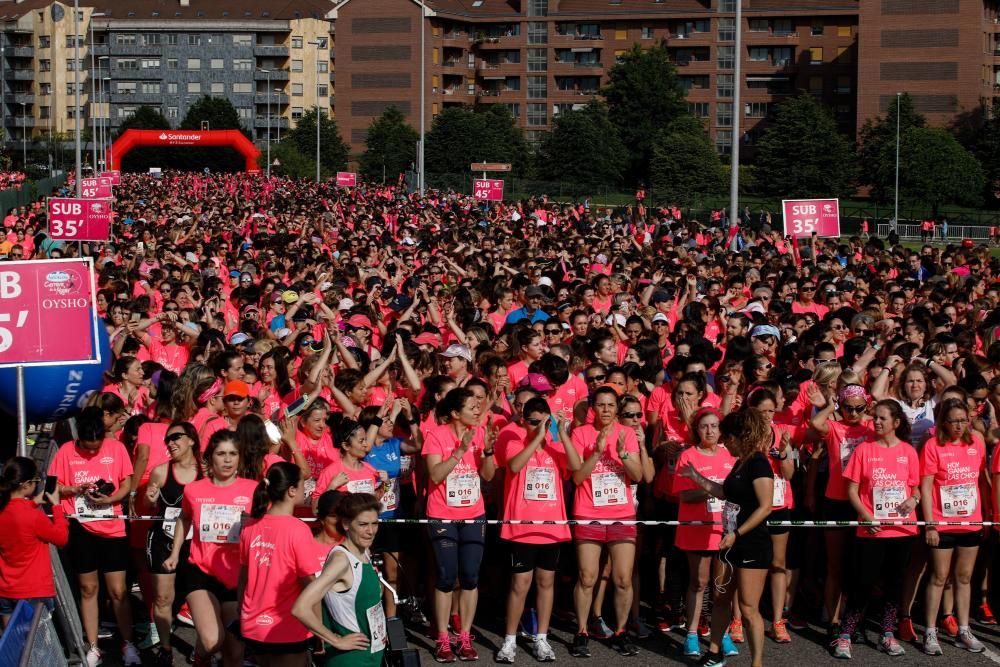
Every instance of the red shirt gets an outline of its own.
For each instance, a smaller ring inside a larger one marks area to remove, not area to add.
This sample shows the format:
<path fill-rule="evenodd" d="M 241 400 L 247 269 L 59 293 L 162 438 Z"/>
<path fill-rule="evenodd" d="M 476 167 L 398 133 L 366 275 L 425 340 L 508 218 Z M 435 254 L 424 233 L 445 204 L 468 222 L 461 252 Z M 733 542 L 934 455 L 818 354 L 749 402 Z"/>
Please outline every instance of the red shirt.
<path fill-rule="evenodd" d="M 0 598 L 23 599 L 56 596 L 48 544 L 64 547 L 68 540 L 68 523 L 61 506 L 54 507 L 51 521 L 32 499 L 12 499 L 0 514 Z"/>

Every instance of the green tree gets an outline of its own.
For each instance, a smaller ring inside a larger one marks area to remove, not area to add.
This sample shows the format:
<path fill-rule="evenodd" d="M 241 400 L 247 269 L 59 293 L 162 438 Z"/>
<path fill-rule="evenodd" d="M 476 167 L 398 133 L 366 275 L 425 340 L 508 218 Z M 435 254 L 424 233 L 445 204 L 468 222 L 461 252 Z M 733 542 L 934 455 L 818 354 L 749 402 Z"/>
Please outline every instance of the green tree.
<path fill-rule="evenodd" d="M 341 138 L 337 124 L 327 113 L 320 111 L 320 160 L 322 177 L 327 178 L 346 168 L 349 148 Z M 317 108 L 313 107 L 305 112 L 297 122 L 295 129 L 291 130 L 281 143 L 288 143 L 313 165 L 311 176 L 315 177 L 316 144 L 317 140 Z M 272 154 L 275 147 L 272 143 Z"/>
<path fill-rule="evenodd" d="M 374 181 L 382 181 L 383 175 L 391 182 L 395 182 L 398 174 L 407 170 L 416 159 L 416 143 L 419 139 L 419 134 L 407 124 L 403 113 L 395 106 L 389 106 L 382 115 L 371 123 L 366 136 L 366 149 L 360 158 L 360 172 L 363 178 Z"/>
<path fill-rule="evenodd" d="M 959 132 L 957 138 L 979 161 L 982 167 L 986 182 L 984 196 L 990 203 L 995 203 L 997 199 L 996 193 L 1000 187 L 1000 100 L 994 100 L 991 108 L 983 107 L 977 111 L 975 120 L 969 126 L 965 132 Z"/>
<path fill-rule="evenodd" d="M 580 192 L 620 182 L 627 164 L 627 153 L 615 125 L 611 122 L 606 105 L 598 99 L 586 105 L 583 109 L 562 112 L 554 119 L 552 131 L 543 136 L 538 157 L 538 174 L 541 179 L 566 181 L 580 187 Z"/>
<path fill-rule="evenodd" d="M 516 125 L 509 111 L 501 105 L 491 105 L 477 112 L 464 107 L 448 107 L 435 116 L 430 131 L 426 134 L 425 167 L 427 172 L 433 174 L 469 174 L 469 164 L 481 161 L 511 163 L 515 175 L 523 175 L 530 165 L 530 153 L 523 133 Z"/>
<path fill-rule="evenodd" d="M 128 172 L 146 173 L 150 167 L 159 167 L 163 168 L 173 166 L 170 160 L 172 156 L 176 156 L 176 150 L 153 146 L 142 146 L 133 149 L 121 158 L 121 170 Z M 116 141 L 127 129 L 148 130 L 156 130 L 171 129 L 171 125 L 167 118 L 157 109 L 143 104 L 138 108 L 135 113 L 123 122 L 113 137 Z"/>
<path fill-rule="evenodd" d="M 272 143 L 271 150 L 271 156 L 272 164 L 276 159 L 279 164 L 271 168 L 273 174 L 288 176 L 294 178 L 305 178 L 310 180 L 315 178 L 315 157 L 303 155 L 293 143 L 283 141 L 279 143 Z M 266 171 L 266 156 L 262 154 L 258 161 L 260 168 Z"/>
<path fill-rule="evenodd" d="M 629 154 L 629 164 L 626 176 L 631 182 L 646 182 L 649 177 L 654 142 L 658 134 L 675 118 L 686 113 L 686 102 L 665 42 L 644 49 L 636 43 L 608 72 L 609 83 L 601 92 L 608 105 L 610 117 L 618 128 L 621 139 Z"/>
<path fill-rule="evenodd" d="M 773 117 L 758 142 L 755 163 L 760 176 L 761 194 L 777 197 L 800 197 L 847 196 L 852 192 L 856 174 L 854 154 L 847 138 L 840 134 L 832 114 L 810 94 L 802 93 L 777 105 Z"/>
<path fill-rule="evenodd" d="M 900 143 L 900 198 L 909 203 L 919 203 L 932 206 L 932 214 L 936 217 L 939 206 L 943 204 L 958 204 L 973 207 L 982 204 L 982 195 L 986 180 L 981 166 L 974 156 L 959 144 L 955 137 L 945 129 L 914 127 L 902 135 Z M 882 162 L 895 162 L 895 145 L 893 141 L 883 147 Z"/>
<path fill-rule="evenodd" d="M 653 146 L 653 155 L 651 161 L 651 184 L 657 200 L 675 202 L 683 206 L 703 202 L 705 198 L 726 192 L 727 181 L 724 167 L 702 122 L 693 116 L 686 113 L 677 117 L 666 129 L 659 133 Z"/>
<path fill-rule="evenodd" d="M 923 128 L 926 124 L 925 118 L 915 110 L 912 99 L 907 92 L 891 101 L 886 116 L 866 120 L 858 133 L 857 142 L 857 150 L 859 170 L 859 183 L 872 187 L 871 194 L 876 201 L 883 202 L 890 200 L 894 188 L 895 168 L 895 149 L 897 129 L 897 106 L 898 110 L 899 134 L 901 136 L 913 128 Z M 889 160 L 884 159 L 889 154 Z"/>

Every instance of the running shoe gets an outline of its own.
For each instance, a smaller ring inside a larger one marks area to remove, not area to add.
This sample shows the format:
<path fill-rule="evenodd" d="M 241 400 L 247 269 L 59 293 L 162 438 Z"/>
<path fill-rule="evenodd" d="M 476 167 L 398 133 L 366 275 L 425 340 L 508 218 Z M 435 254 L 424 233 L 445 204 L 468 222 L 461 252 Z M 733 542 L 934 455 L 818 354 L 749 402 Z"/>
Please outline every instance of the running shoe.
<path fill-rule="evenodd" d="M 728 632 L 722 637 L 721 645 L 722 653 L 727 657 L 731 657 L 739 655 L 739 651 Z"/>
<path fill-rule="evenodd" d="M 956 619 L 953 614 L 946 614 L 943 618 L 939 627 L 945 634 L 953 638 L 957 637 L 959 633 L 959 627 Z"/>
<path fill-rule="evenodd" d="M 709 616 L 705 614 L 702 614 L 699 619 L 697 629 L 698 636 L 703 637 L 710 637 L 711 633 L 711 624 Z"/>
<path fill-rule="evenodd" d="M 733 642 L 736 643 L 744 643 L 744 633 L 741 619 L 733 619 L 729 628 L 729 633 Z"/>
<path fill-rule="evenodd" d="M 537 637 L 532 644 L 532 651 L 537 661 L 542 662 L 554 662 L 556 657 L 553 649 L 547 640 L 547 638 Z"/>
<path fill-rule="evenodd" d="M 783 620 L 773 622 L 770 634 L 771 638 L 777 643 L 783 644 L 792 642 L 786 626 L 786 622 Z"/>
<path fill-rule="evenodd" d="M 726 663 L 725 658 L 721 653 L 707 653 L 698 663 L 699 667 L 724 667 Z"/>
<path fill-rule="evenodd" d="M 619 631 L 613 635 L 610 642 L 611 648 L 621 655 L 627 657 L 634 656 L 639 653 L 639 648 L 632 642 L 624 631 Z"/>
<path fill-rule="evenodd" d="M 896 657 L 904 655 L 905 651 L 894 635 L 890 633 L 886 633 L 880 638 L 878 649 L 890 656 Z"/>
<path fill-rule="evenodd" d="M 158 634 L 158 630 L 155 623 L 150 623 L 147 629 L 148 631 L 145 637 L 136 647 L 140 650 L 149 650 L 156 646 L 160 643 L 160 638 Z"/>
<path fill-rule="evenodd" d="M 459 660 L 464 661 L 476 661 L 480 658 L 472 645 L 472 640 L 470 634 L 466 633 L 462 633 L 459 637 L 459 643 L 457 655 Z"/>
<path fill-rule="evenodd" d="M 451 644 L 446 633 L 436 639 L 436 648 L 434 657 L 437 662 L 442 663 L 452 663 L 456 661 L 456 656 L 452 649 Z"/>
<path fill-rule="evenodd" d="M 917 638 L 911 617 L 903 617 L 899 620 L 898 629 L 898 633 L 900 641 L 914 642 Z"/>
<path fill-rule="evenodd" d="M 185 601 L 182 605 L 176 616 L 176 620 L 185 625 L 193 627 L 194 623 L 188 604 Z"/>
<path fill-rule="evenodd" d="M 637 617 L 628 624 L 628 631 L 629 635 L 637 639 L 642 640 L 647 639 L 652 633 L 651 628 L 643 621 L 641 617 Z"/>
<path fill-rule="evenodd" d="M 977 622 L 983 625 L 989 625 L 987 626 L 997 625 L 997 620 L 992 611 L 989 602 L 985 601 L 976 609 L 976 618 Z"/>
<path fill-rule="evenodd" d="M 974 653 L 982 653 L 985 649 L 984 645 L 973 635 L 969 629 L 962 629 L 958 634 L 958 636 L 955 641 L 955 645 L 968 651 Z"/>
<path fill-rule="evenodd" d="M 589 636 L 599 639 L 608 639 L 612 637 L 614 633 L 606 623 L 603 618 L 599 616 L 591 620 L 588 627 L 588 632 Z"/>
<path fill-rule="evenodd" d="M 849 637 L 841 636 L 836 641 L 832 654 L 834 658 L 847 660 L 851 659 L 851 642 Z"/>
<path fill-rule="evenodd" d="M 942 655 L 942 650 L 938 641 L 936 629 L 929 629 L 925 632 L 923 644 L 923 650 L 926 655 L 937 656 Z"/>
<path fill-rule="evenodd" d="M 98 634 L 98 639 L 108 639 L 114 636 L 117 629 L 116 623 L 112 621 L 103 621 L 99 623 Z"/>
<path fill-rule="evenodd" d="M 103 657 L 102 652 L 98 649 L 96 645 L 92 645 L 87 651 L 85 658 L 86 667 L 97 667 L 101 664 Z"/>
<path fill-rule="evenodd" d="M 589 636 L 586 634 L 577 634 L 574 639 L 569 651 L 571 656 L 581 658 L 588 658 L 592 656 L 588 646 L 589 640 Z"/>
<path fill-rule="evenodd" d="M 130 667 L 142 664 L 142 660 L 136 647 L 131 641 L 127 642 L 124 642 L 123 649 L 123 665 Z"/>
<path fill-rule="evenodd" d="M 517 651 L 516 642 L 505 642 L 498 651 L 495 656 L 495 660 L 497 663 L 508 664 L 513 664 L 515 660 Z"/>
<path fill-rule="evenodd" d="M 699 639 L 697 633 L 687 633 L 684 646 L 684 656 L 695 657 L 700 656 L 700 648 Z"/>

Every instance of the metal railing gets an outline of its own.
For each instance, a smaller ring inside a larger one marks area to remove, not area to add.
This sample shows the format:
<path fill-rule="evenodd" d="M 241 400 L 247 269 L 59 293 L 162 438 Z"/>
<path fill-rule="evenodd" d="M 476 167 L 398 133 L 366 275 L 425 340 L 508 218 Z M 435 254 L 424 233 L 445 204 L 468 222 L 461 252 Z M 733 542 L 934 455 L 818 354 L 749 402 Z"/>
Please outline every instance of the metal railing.
<path fill-rule="evenodd" d="M 989 242 L 991 227 L 979 225 L 973 226 L 949 224 L 945 235 L 943 226 L 937 224 L 929 238 L 925 238 L 920 223 L 901 223 L 895 225 L 897 234 L 901 240 L 924 240 L 944 242 L 959 242 L 965 239 L 970 239 L 977 242 Z M 875 226 L 878 237 L 886 238 L 894 226 L 890 223 L 880 223 Z"/>

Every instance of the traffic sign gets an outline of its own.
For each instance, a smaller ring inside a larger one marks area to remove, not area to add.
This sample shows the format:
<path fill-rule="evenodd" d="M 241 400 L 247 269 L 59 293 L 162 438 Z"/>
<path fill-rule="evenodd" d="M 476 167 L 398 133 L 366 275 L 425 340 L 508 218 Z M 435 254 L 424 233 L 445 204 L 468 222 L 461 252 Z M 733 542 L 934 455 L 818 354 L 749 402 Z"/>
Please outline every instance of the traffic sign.
<path fill-rule="evenodd" d="M 470 166 L 470 170 L 474 172 L 506 172 L 511 171 L 512 167 L 511 163 L 494 163 L 483 162 L 479 163 L 472 163 Z"/>

